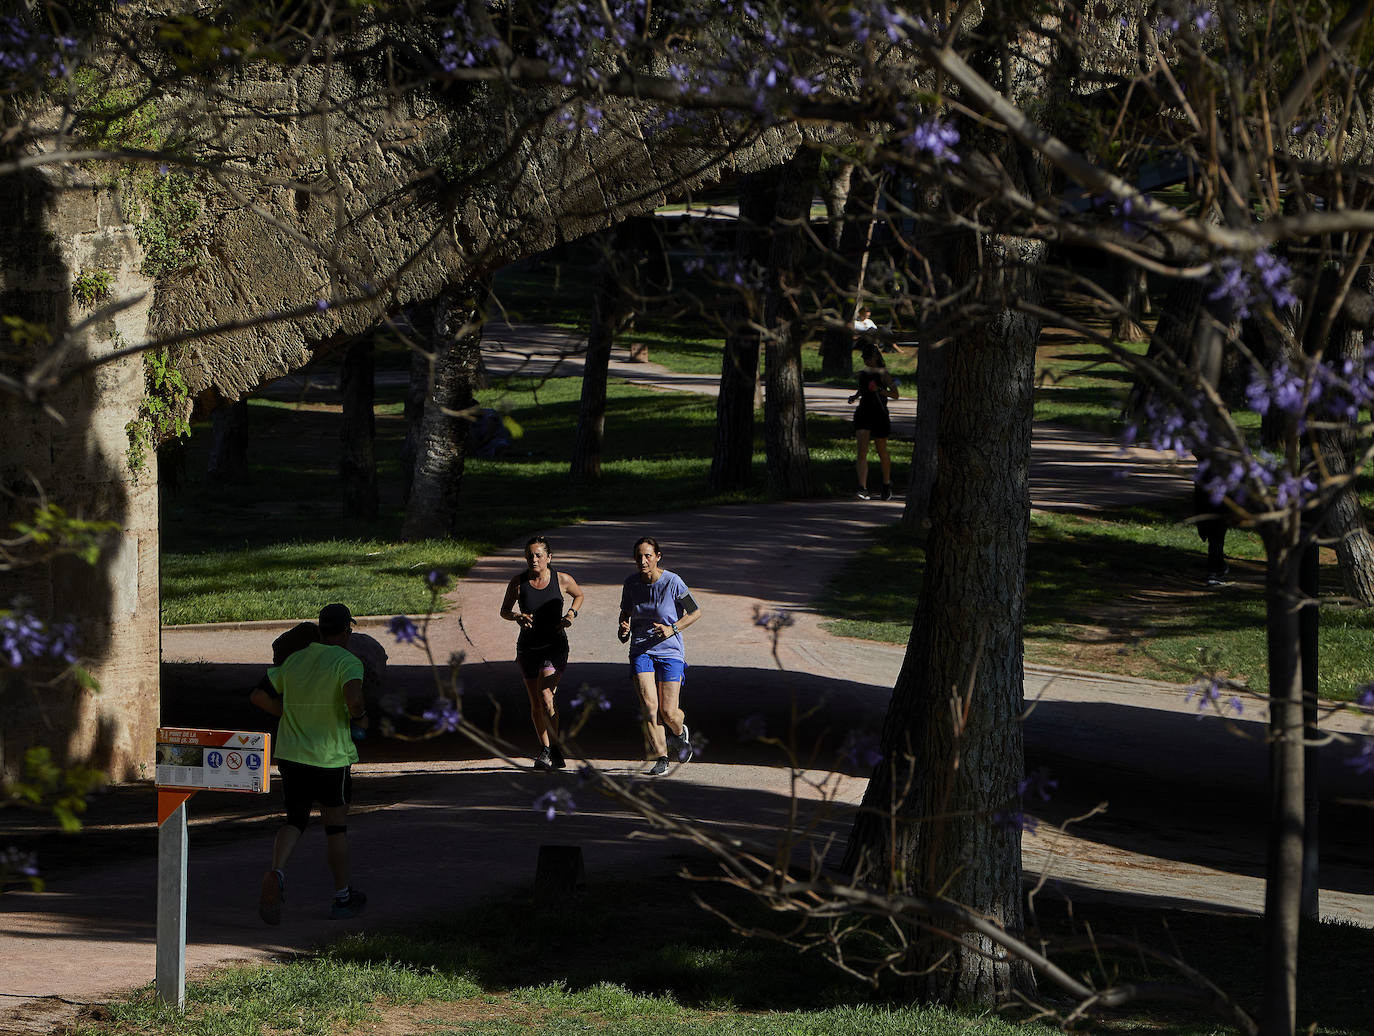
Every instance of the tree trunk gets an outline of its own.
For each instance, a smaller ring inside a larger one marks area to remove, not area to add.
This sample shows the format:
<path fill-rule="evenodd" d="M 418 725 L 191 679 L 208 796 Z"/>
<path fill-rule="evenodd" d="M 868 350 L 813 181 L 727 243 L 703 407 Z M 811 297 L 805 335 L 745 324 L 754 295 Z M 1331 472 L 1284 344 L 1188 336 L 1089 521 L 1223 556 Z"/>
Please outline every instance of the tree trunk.
<path fill-rule="evenodd" d="M 939 443 L 945 476 L 933 504 L 924 583 L 905 659 L 884 724 L 882 760 L 871 779 L 847 847 L 846 864 L 860 880 L 949 898 L 1019 933 L 1023 923 L 1018 785 L 1024 770 L 1022 731 L 1024 572 L 1030 508 L 1028 480 L 1033 372 L 1039 322 L 997 306 L 1000 298 L 1036 297 L 1038 287 L 1027 267 L 1039 259 L 1044 246 L 995 238 L 983 241 L 985 316 L 968 322 L 958 350 L 950 352 Z M 916 996 L 947 1002 L 997 1003 L 1017 992 L 1033 992 L 1035 979 L 1027 964 L 1008 962 L 975 932 L 940 933 L 913 931 L 911 965 L 918 970 Z M 977 270 L 977 242 L 970 237 L 961 242 L 961 266 Z"/>
<path fill-rule="evenodd" d="M 211 412 L 212 438 L 207 473 L 210 479 L 220 485 L 243 485 L 248 479 L 247 453 L 248 449 L 248 406 L 246 397 L 241 397 L 230 403 L 223 403 Z"/>
<path fill-rule="evenodd" d="M 717 400 L 716 440 L 709 477 L 710 488 L 715 491 L 739 489 L 751 484 L 754 441 L 755 392 L 758 375 L 760 343 L 758 326 L 762 318 L 757 294 L 746 284 L 741 287 L 730 306 L 723 352 L 721 380 Z M 737 270 L 746 271 L 766 262 L 769 252 L 769 230 L 774 210 L 779 175 L 775 169 L 745 176 L 740 187 L 738 227 L 734 260 Z"/>
<path fill-rule="evenodd" d="M 401 533 L 404 540 L 439 538 L 451 534 L 456 523 L 467 436 L 475 414 L 474 388 L 479 369 L 482 313 L 486 288 L 472 284 L 450 290 L 435 303 L 428 394 L 425 404 L 414 477 Z"/>
<path fill-rule="evenodd" d="M 952 340 L 936 346 L 923 339 L 918 343 L 918 364 L 916 374 L 918 403 L 907 497 L 902 516 L 902 525 L 924 537 L 928 533 L 931 509 L 939 468 L 938 436 L 949 355 L 954 346 Z"/>
<path fill-rule="evenodd" d="M 856 167 L 845 204 L 842 230 L 832 271 L 833 281 L 839 290 L 834 301 L 840 324 L 826 327 L 821 338 L 820 350 L 823 374 L 828 377 L 847 378 L 853 373 L 853 355 L 854 347 L 853 320 L 858 305 L 862 300 L 878 204 L 887 176 L 885 172 Z"/>
<path fill-rule="evenodd" d="M 378 518 L 379 510 L 378 482 L 375 457 L 375 375 L 374 346 L 370 338 L 352 342 L 346 349 L 340 373 L 342 407 L 340 472 L 344 517 L 372 522 Z"/>
<path fill-rule="evenodd" d="M 603 449 L 607 375 L 610 356 L 617 334 L 633 319 L 638 303 L 650 285 L 638 283 L 642 264 L 647 270 L 647 280 L 655 284 L 661 281 L 665 260 L 661 246 L 656 247 L 657 259 L 649 246 L 659 245 L 649 219 L 633 219 L 602 235 L 604 251 L 595 295 L 583 375 L 579 417 L 569 471 L 574 478 L 593 480 L 600 478 Z"/>
<path fill-rule="evenodd" d="M 799 152 L 783 169 L 775 208 L 765 307 L 765 438 L 769 489 L 784 496 L 803 497 L 811 493 L 801 348 L 800 259 L 806 243 L 805 229 L 820 163 L 820 152 L 808 149 Z"/>
<path fill-rule="evenodd" d="M 1302 889 L 1304 836 L 1304 759 L 1302 694 L 1299 645 L 1299 551 L 1285 524 L 1267 529 L 1266 615 L 1270 693 L 1269 714 L 1270 793 L 1271 803 L 1268 837 L 1265 921 L 1264 1000 L 1259 1022 L 1262 1036 L 1291 1036 L 1295 1029 L 1299 926 Z"/>
<path fill-rule="evenodd" d="M 430 365 L 428 355 L 423 349 L 415 348 L 411 351 L 410 371 L 403 411 L 406 429 L 406 433 L 400 452 L 400 461 L 403 505 L 409 505 L 417 460 L 419 455 L 426 398 L 429 393 L 429 375 Z M 422 313 L 426 324 L 432 323 L 432 310 L 429 306 L 413 312 L 412 316 Z"/>
<path fill-rule="evenodd" d="M 1144 315 L 1148 295 L 1146 273 L 1133 264 L 1118 259 L 1111 263 L 1111 288 L 1123 309 L 1112 313 L 1110 336 L 1113 340 L 1130 342 L 1143 341 L 1149 336 L 1139 322 Z"/>
<path fill-rule="evenodd" d="M 855 164 L 850 162 L 840 161 L 829 175 L 822 177 L 822 195 L 827 217 L 828 243 L 831 248 L 838 247 L 843 236 L 844 215 L 851 187 Z"/>

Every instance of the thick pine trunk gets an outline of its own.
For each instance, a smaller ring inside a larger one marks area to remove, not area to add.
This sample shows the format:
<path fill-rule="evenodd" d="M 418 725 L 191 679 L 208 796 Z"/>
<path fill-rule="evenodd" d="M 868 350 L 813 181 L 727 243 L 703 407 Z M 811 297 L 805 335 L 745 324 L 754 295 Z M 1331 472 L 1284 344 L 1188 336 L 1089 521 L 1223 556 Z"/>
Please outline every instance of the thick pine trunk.
<path fill-rule="evenodd" d="M 918 363 L 916 375 L 918 405 L 907 497 L 902 516 L 903 525 L 923 536 L 928 532 L 930 513 L 939 471 L 938 436 L 949 353 L 953 346 L 948 343 L 933 345 L 922 340 L 918 346 Z"/>
<path fill-rule="evenodd" d="M 344 517 L 372 522 L 377 519 L 379 512 L 379 496 L 375 454 L 375 368 L 373 343 L 370 339 L 351 343 L 345 353 L 340 373 L 342 405 L 340 476 Z"/>
<path fill-rule="evenodd" d="M 438 538 L 451 534 L 457 519 L 466 440 L 474 419 L 476 406 L 474 391 L 480 372 L 481 311 L 486 292 L 472 285 L 446 293 L 435 303 L 428 393 L 424 410 L 412 489 L 402 528 L 403 540 Z"/>
<path fill-rule="evenodd" d="M 722 358 L 722 370 L 717 402 L 716 438 L 709 478 L 710 489 L 717 491 L 745 488 L 751 483 L 754 442 L 755 394 L 758 377 L 760 341 L 757 325 L 762 319 L 757 296 L 743 286 L 731 303 Z M 765 262 L 769 252 L 769 229 L 774 213 L 778 176 L 776 169 L 745 176 L 740 189 L 740 209 L 734 262 L 737 269 L 748 270 Z"/>
<path fill-rule="evenodd" d="M 883 758 L 871 780 L 847 850 L 846 863 L 862 880 L 954 900 L 1019 933 L 1023 925 L 1018 785 L 1024 770 L 1022 727 L 1024 572 L 1030 508 L 1028 481 L 1034 352 L 1040 326 L 1030 318 L 995 308 L 999 297 L 1035 295 L 1036 285 L 1020 264 L 1034 263 L 1039 245 L 984 241 L 985 315 L 972 321 L 950 353 L 940 441 L 943 476 L 932 509 L 924 583 L 906 656 L 889 709 L 883 736 Z M 918 928 L 911 933 L 916 995 L 945 1002 L 995 1003 L 1035 987 L 1029 966 L 1007 961 L 974 932 L 934 933 Z M 973 262 L 974 242 L 967 241 L 963 262 Z"/>
<path fill-rule="evenodd" d="M 430 367 L 428 355 L 424 350 L 417 348 L 412 350 L 409 377 L 403 411 L 406 433 L 401 447 L 399 461 L 401 470 L 402 502 L 407 505 L 410 498 L 420 446 L 426 399 L 429 393 L 429 373 Z M 432 311 L 428 306 L 415 312 L 422 315 L 426 323 L 432 322 Z"/>
<path fill-rule="evenodd" d="M 769 489 L 784 496 L 803 497 L 812 491 L 806 433 L 806 416 L 801 349 L 800 295 L 802 287 L 799 271 L 801 257 L 806 245 L 805 227 L 820 165 L 819 151 L 802 150 L 784 168 L 778 189 L 765 309 L 765 439 Z"/>
<path fill-rule="evenodd" d="M 1111 263 L 1111 277 L 1113 290 L 1123 310 L 1112 313 L 1110 337 L 1118 341 L 1136 342 L 1145 340 L 1148 336 L 1140 322 L 1145 314 L 1148 300 L 1147 281 L 1144 271 L 1133 264 L 1118 259 Z"/>

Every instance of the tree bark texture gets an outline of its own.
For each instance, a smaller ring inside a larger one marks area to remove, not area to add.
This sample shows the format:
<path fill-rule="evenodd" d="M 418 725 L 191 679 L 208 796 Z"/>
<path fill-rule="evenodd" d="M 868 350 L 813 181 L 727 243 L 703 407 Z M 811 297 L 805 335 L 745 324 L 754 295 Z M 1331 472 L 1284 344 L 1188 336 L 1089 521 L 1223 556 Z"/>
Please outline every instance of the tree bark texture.
<path fill-rule="evenodd" d="M 826 326 L 821 338 L 820 351 L 823 372 L 826 376 L 848 378 L 853 372 L 854 335 L 852 330 L 854 313 L 862 299 L 878 204 L 887 176 L 885 172 L 855 166 L 845 204 L 841 231 L 831 269 L 832 290 L 840 326 Z"/>
<path fill-rule="evenodd" d="M 939 471 L 938 436 L 949 354 L 953 346 L 950 342 L 935 344 L 922 339 L 918 345 L 918 361 L 916 377 L 918 403 L 907 497 L 902 516 L 902 525 L 924 537 L 928 533 L 930 513 Z"/>
<path fill-rule="evenodd" d="M 801 354 L 800 260 L 807 243 L 806 232 L 809 210 L 819 172 L 820 153 L 806 148 L 783 166 L 775 208 L 765 304 L 765 440 L 769 489 L 787 497 L 804 497 L 812 492 L 806 429 L 806 415 Z"/>
<path fill-rule="evenodd" d="M 731 302 L 723 351 L 721 380 L 717 400 L 716 438 L 708 483 L 713 491 L 744 488 L 751 484 L 754 441 L 755 395 L 759 363 L 761 314 L 758 295 L 743 284 Z M 742 272 L 760 269 L 766 263 L 770 248 L 769 230 L 773 217 L 778 186 L 778 171 L 770 170 L 745 177 L 740 187 L 738 224 L 734 260 L 735 269 Z"/>
<path fill-rule="evenodd" d="M 1148 336 L 1140 322 L 1144 315 L 1148 296 L 1146 275 L 1144 271 L 1134 265 L 1118 259 L 1111 266 L 1112 289 L 1122 308 L 1112 313 L 1110 336 L 1114 340 L 1131 342 L 1144 341 Z"/>
<path fill-rule="evenodd" d="M 373 340 L 368 338 L 353 342 L 346 348 L 340 373 L 342 404 L 340 475 L 344 518 L 373 522 L 379 517 L 379 495 L 375 453 L 375 365 Z"/>
<path fill-rule="evenodd" d="M 1034 261 L 1041 245 L 984 240 L 984 312 L 949 350 L 947 387 L 940 427 L 941 480 L 932 505 L 924 583 L 904 663 L 894 691 L 883 734 L 883 758 L 871 779 L 847 849 L 846 862 L 859 879 L 955 900 L 1018 933 L 1023 925 L 1018 785 L 1024 769 L 1022 730 L 1024 571 L 1030 508 L 1028 476 L 1031 429 L 1031 400 L 1038 322 L 997 305 L 1000 298 L 1037 292 L 1023 264 Z M 995 1003 L 1035 987 L 1029 966 L 1004 960 L 988 941 L 969 931 L 943 934 L 918 928 L 912 935 L 911 967 L 928 970 L 915 977 L 916 995 L 945 1002 Z M 964 241 L 963 264 L 976 264 L 975 241 Z"/>
<path fill-rule="evenodd" d="M 476 404 L 474 390 L 480 366 L 481 319 L 486 289 L 474 284 L 453 289 L 435 302 L 431 343 L 430 373 L 411 494 L 402 527 L 403 540 L 438 538 L 452 534 L 457 519 L 466 440 L 474 418 Z"/>

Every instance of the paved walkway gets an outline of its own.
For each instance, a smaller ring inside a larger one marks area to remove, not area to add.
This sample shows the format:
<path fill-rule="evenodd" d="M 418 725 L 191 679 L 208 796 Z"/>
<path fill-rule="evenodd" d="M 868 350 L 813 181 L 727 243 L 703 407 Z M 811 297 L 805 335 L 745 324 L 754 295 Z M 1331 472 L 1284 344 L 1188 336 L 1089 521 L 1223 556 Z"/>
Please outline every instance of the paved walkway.
<path fill-rule="evenodd" d="M 873 530 L 899 516 L 901 502 L 834 500 L 710 509 L 615 522 L 591 522 L 551 533 L 555 564 L 574 572 L 588 596 L 573 633 L 573 659 L 565 689 L 595 685 L 614 702 L 578 739 L 582 752 L 618 780 L 640 782 L 635 712 L 613 623 L 633 541 L 647 532 L 664 544 L 664 565 L 684 576 L 703 606 L 704 618 L 689 634 L 688 722 L 711 740 L 704 757 L 651 784 L 666 809 L 720 835 L 769 842 L 785 819 L 794 774 L 774 748 L 740 738 L 738 721 L 757 714 L 773 733 L 785 733 L 794 701 L 812 707 L 797 743 L 819 748 L 802 762 L 813 773 L 839 768 L 823 799 L 804 785 L 805 815 L 820 814 L 820 834 L 842 836 L 865 775 L 837 759 L 838 744 L 848 730 L 877 731 L 901 663 L 903 649 L 830 636 L 807 603 Z M 286 919 L 279 929 L 264 928 L 255 917 L 256 885 L 277 823 L 270 799 L 204 794 L 191 801 L 189 963 L 194 968 L 306 949 L 346 930 L 404 925 L 530 884 L 539 845 L 552 841 L 582 846 L 591 883 L 626 867 L 668 870 L 707 863 L 679 845 L 643 837 L 643 821 L 578 786 L 576 777 L 514 771 L 452 737 L 414 744 L 372 739 L 364 743 L 351 833 L 358 882 L 372 896 L 367 913 L 354 922 L 329 922 L 322 836 L 312 827 L 290 867 Z M 1031 667 L 1026 677 L 1028 765 L 1047 767 L 1060 784 L 1025 843 L 1027 872 L 1046 876 L 1046 894 L 1258 912 L 1263 905 L 1264 750 L 1260 715 L 1235 722 L 1199 718 L 1179 686 Z M 103 822 L 100 802 L 86 844 L 102 856 L 100 867 L 58 866 L 47 893 L 0 896 L 0 1031 L 47 1031 L 79 1005 L 152 980 L 155 858 L 152 792 L 126 789 L 111 796 L 126 806 L 120 821 Z M 470 718 L 499 726 L 523 754 L 531 750 L 526 705 L 512 661 L 514 629 L 495 615 L 505 582 L 521 566 L 519 543 L 474 566 L 452 595 L 453 608 L 429 629 L 436 657 L 465 651 L 465 703 Z M 261 729 L 245 697 L 282 622 L 164 630 L 164 723 Z M 1374 925 L 1369 824 L 1343 803 L 1368 797 L 1368 785 L 1329 748 L 1323 762 L 1323 914 Z M 1073 439 L 1063 454 L 1086 462 L 1044 466 L 1043 437 L 1037 439 L 1036 502 L 1108 502 L 1124 483 L 1070 478 L 1084 469 L 1121 463 L 1111 446 Z M 417 649 L 392 645 L 389 686 L 422 701 L 432 680 Z M 769 639 L 752 621 L 754 607 L 790 609 L 796 618 L 773 656 Z M 531 805 L 544 790 L 562 786 L 576 798 L 577 813 L 549 823 Z M 1101 802 L 1108 810 L 1062 833 L 1053 827 Z M 1358 724 L 1345 715 L 1328 717 L 1327 727 L 1359 734 Z"/>

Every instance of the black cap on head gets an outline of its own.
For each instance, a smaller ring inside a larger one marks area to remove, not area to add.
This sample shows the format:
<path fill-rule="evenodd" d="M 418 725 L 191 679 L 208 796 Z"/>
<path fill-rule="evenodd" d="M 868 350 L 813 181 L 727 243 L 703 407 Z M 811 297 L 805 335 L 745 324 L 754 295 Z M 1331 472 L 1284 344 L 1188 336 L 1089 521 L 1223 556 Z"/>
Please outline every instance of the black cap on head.
<path fill-rule="evenodd" d="M 339 603 L 328 604 L 320 610 L 318 623 L 321 636 L 332 636 L 350 629 L 355 623 L 350 611 L 346 605 Z"/>

